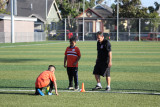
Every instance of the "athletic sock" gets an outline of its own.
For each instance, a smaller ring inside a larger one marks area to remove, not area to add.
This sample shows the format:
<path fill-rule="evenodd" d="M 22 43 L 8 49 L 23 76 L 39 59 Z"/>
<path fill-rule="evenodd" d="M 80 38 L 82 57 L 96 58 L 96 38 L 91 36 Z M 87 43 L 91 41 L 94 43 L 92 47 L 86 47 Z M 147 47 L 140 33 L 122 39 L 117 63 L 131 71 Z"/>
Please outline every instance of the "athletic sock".
<path fill-rule="evenodd" d="M 98 86 L 101 86 L 101 83 L 97 83 Z"/>
<path fill-rule="evenodd" d="M 110 88 L 110 86 L 106 86 L 109 88 Z"/>

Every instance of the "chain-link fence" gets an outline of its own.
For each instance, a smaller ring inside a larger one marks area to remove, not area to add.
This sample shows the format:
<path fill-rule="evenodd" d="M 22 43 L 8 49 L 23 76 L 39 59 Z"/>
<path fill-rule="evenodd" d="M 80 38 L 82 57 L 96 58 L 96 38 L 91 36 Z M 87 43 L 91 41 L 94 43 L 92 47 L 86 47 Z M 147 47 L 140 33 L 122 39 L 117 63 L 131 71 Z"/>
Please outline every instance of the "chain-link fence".
<path fill-rule="evenodd" d="M 119 31 L 117 36 L 117 19 L 115 18 L 102 19 L 92 18 L 85 19 L 83 20 L 82 18 L 78 18 L 76 19 L 64 19 L 58 22 L 52 22 L 48 27 L 48 39 L 51 40 L 66 40 L 73 36 L 74 36 L 79 40 L 96 40 L 96 32 L 101 31 L 102 31 L 105 38 L 115 41 L 117 40 L 120 41 L 140 41 L 140 40 L 144 41 L 149 40 L 160 41 L 160 19 L 141 19 L 135 18 L 129 19 L 123 18 L 119 19 Z M 84 36 L 83 33 L 83 22 L 84 24 Z"/>
<path fill-rule="evenodd" d="M 55 22 L 55 18 L 50 24 L 44 24 L 44 28 L 46 28 L 41 30 L 45 32 L 22 33 L 24 32 L 15 32 L 15 42 L 30 42 L 37 41 L 56 40 L 61 40 L 65 41 L 69 39 L 74 36 L 75 37 L 79 40 L 84 40 L 82 41 L 89 40 L 96 40 L 96 32 L 101 31 L 102 31 L 105 38 L 114 41 L 160 41 L 160 19 L 142 19 L 134 18 L 130 19 L 122 18 L 119 19 L 118 30 L 118 35 L 117 32 L 117 19 L 115 18 L 102 19 L 92 18 L 83 18 L 76 18 L 74 19 L 65 19 L 58 21 L 60 22 Z M 10 43 L 11 41 L 11 33 L 9 32 L 0 32 L 0 43 Z M 83 30 L 83 25 L 84 27 L 84 33 Z"/>

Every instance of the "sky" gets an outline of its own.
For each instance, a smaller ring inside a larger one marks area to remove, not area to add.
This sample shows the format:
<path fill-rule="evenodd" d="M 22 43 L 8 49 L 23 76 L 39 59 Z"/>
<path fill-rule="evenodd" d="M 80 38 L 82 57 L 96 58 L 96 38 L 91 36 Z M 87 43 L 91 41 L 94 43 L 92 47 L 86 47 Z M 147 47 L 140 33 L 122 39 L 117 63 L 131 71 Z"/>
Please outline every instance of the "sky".
<path fill-rule="evenodd" d="M 160 5 L 160 0 L 141 0 L 142 6 L 145 7 L 151 6 L 155 6 L 154 3 L 154 2 L 158 2 Z M 114 3 L 115 0 L 105 0 L 109 6 L 110 5 L 113 3 Z"/>

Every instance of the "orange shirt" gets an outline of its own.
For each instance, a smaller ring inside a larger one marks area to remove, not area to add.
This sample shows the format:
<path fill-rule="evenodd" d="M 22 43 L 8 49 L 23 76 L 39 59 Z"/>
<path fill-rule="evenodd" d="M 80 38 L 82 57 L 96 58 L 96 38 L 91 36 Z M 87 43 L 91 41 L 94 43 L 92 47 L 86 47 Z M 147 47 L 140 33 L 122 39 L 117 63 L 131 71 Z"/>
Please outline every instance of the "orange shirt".
<path fill-rule="evenodd" d="M 65 54 L 67 57 L 67 67 L 73 67 L 78 67 L 78 63 L 77 62 L 76 66 L 73 65 L 73 64 L 77 59 L 78 56 L 82 56 L 81 55 L 79 48 L 76 46 L 72 48 L 70 48 L 70 46 L 66 48 Z"/>
<path fill-rule="evenodd" d="M 45 86 L 49 85 L 50 81 L 53 81 L 51 82 L 56 81 L 56 79 L 54 73 L 51 71 L 47 70 L 43 72 L 37 77 L 35 84 L 35 87 L 38 88 L 47 87 Z"/>

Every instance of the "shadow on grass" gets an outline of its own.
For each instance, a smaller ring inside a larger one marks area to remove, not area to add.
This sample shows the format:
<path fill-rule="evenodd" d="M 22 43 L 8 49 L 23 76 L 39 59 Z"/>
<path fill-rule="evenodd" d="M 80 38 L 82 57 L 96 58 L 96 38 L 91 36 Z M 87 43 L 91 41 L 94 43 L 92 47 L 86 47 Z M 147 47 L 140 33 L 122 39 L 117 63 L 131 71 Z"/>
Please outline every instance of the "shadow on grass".
<path fill-rule="evenodd" d="M 4 88 L 8 89 L 6 88 L 11 89 L 15 88 L 18 89 L 32 89 L 36 87 L 14 87 L 4 86 L 0 86 L 0 88 Z"/>
<path fill-rule="evenodd" d="M 116 90 L 121 91 L 133 91 L 140 92 L 138 91 L 143 92 L 160 92 L 160 90 L 153 90 L 141 89 L 114 89 L 116 92 Z"/>
<path fill-rule="evenodd" d="M 6 94 L 10 95 L 8 94 L 17 95 L 26 95 L 37 96 L 33 93 L 35 92 L 32 93 L 29 93 L 19 92 L 0 92 L 0 94 Z"/>
<path fill-rule="evenodd" d="M 45 60 L 43 59 L 16 59 L 10 58 L 12 59 L 6 58 L 8 59 L 2 58 L 0 58 L 0 62 L 7 63 L 16 63 L 23 62 L 32 61 L 36 61 Z"/>

